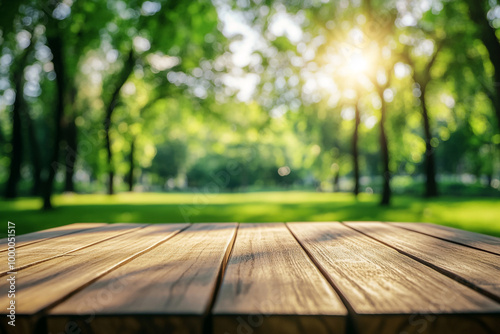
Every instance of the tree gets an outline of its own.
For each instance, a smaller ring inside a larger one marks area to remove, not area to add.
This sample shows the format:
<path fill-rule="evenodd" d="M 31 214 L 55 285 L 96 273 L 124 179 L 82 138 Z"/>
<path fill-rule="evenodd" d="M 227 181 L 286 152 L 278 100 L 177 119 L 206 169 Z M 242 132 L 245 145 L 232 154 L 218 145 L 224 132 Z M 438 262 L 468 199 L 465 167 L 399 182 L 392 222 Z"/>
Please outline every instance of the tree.
<path fill-rule="evenodd" d="M 16 94 L 14 103 L 12 109 L 12 125 L 11 148 L 11 153 L 9 171 L 9 176 L 5 191 L 5 197 L 9 199 L 15 198 L 17 195 L 17 186 L 19 182 L 23 152 L 23 142 L 21 129 L 23 102 L 23 85 L 24 67 L 28 53 L 28 49 L 25 49 L 22 53 L 15 69 L 14 68 L 13 81 Z"/>
<path fill-rule="evenodd" d="M 388 139 L 386 131 L 387 107 L 384 94 L 389 87 L 391 77 L 390 73 L 393 68 L 393 61 L 384 56 L 384 48 L 390 50 L 387 45 L 391 42 L 395 43 L 393 38 L 395 21 L 396 16 L 394 11 L 390 11 L 385 8 L 374 8 L 373 4 L 371 0 L 364 0 L 364 8 L 368 18 L 368 23 L 364 28 L 365 35 L 371 40 L 377 42 L 377 51 L 374 56 L 377 70 L 372 72 L 370 76 L 371 82 L 375 85 L 375 90 L 380 100 L 380 118 L 379 122 L 380 142 L 380 149 L 382 168 L 382 177 L 383 181 L 381 201 L 380 204 L 386 206 L 390 204 L 391 196 L 391 188 L 390 183 L 391 177 L 389 147 L 388 146 Z"/>
<path fill-rule="evenodd" d="M 120 91 L 132 72 L 135 62 L 134 52 L 131 48 L 121 70 L 117 75 L 118 77 L 109 101 L 106 105 L 105 117 L 104 121 L 105 141 L 107 156 L 108 177 L 107 192 L 110 195 L 114 193 L 113 179 L 115 175 L 112 157 L 113 155 L 111 146 L 110 129 L 112 122 L 112 115 L 118 102 Z"/>
<path fill-rule="evenodd" d="M 135 64 L 139 63 L 142 70 L 147 69 L 149 63 L 154 62 L 153 58 L 169 58 L 165 55 L 176 49 L 173 56 L 181 60 L 180 69 L 186 72 L 198 67 L 201 60 L 205 57 L 213 57 L 218 51 L 218 38 L 220 34 L 217 30 L 217 15 L 211 2 L 204 0 L 190 2 L 173 1 L 163 4 L 158 9 L 149 9 L 141 4 L 136 4 L 135 10 L 142 12 L 141 16 L 123 23 L 126 29 L 132 26 L 136 27 L 135 33 L 128 36 L 115 37 L 117 45 L 130 43 L 123 43 L 127 38 L 143 44 L 135 53 L 132 46 L 121 69 L 117 74 L 115 84 L 106 106 L 104 123 L 105 129 L 105 143 L 107 155 L 108 183 L 107 191 L 109 195 L 114 193 L 113 181 L 115 174 L 115 168 L 113 160 L 112 141 L 110 134 L 114 112 L 120 98 L 120 91 L 132 74 Z M 155 74 L 161 75 L 174 66 L 167 66 L 167 68 L 160 69 L 154 68 Z M 184 15 L 193 12 L 204 13 L 204 19 L 200 20 L 198 16 Z M 153 78 L 153 82 L 164 81 L 164 79 Z M 215 40 L 211 41 L 206 36 L 210 36 Z M 165 86 L 161 82 L 160 87 Z"/>
<path fill-rule="evenodd" d="M 496 115 L 499 131 L 500 129 L 500 56 L 500 41 L 497 36 L 497 30 L 492 25 L 488 19 L 487 14 L 490 9 L 488 1 L 482 0 L 479 1 L 465 0 L 469 8 L 469 16 L 476 25 L 477 34 L 488 51 L 489 58 L 495 70 L 494 73 L 494 79 L 495 83 L 492 88 L 488 88 L 488 90 L 494 91 L 494 94 L 489 93 L 489 96 L 492 101 Z"/>
<path fill-rule="evenodd" d="M 134 175 L 135 161 L 134 163 L 135 157 L 134 158 L 135 152 L 135 137 L 133 137 L 131 141 L 130 147 L 129 160 L 129 166 L 130 164 L 129 171 L 127 178 L 128 190 L 131 191 L 133 190 L 134 182 Z"/>
<path fill-rule="evenodd" d="M 54 179 L 59 167 L 60 142 L 62 138 L 62 123 L 66 101 L 65 98 L 65 90 L 66 86 L 64 60 L 63 41 L 59 33 L 55 19 L 51 18 L 47 30 L 47 42 L 53 55 L 54 70 L 56 74 L 57 93 L 55 106 L 54 107 L 54 141 L 52 145 L 53 149 L 51 157 L 49 161 L 48 170 L 48 175 L 44 183 L 42 191 L 43 205 L 43 209 L 47 210 L 52 208 L 51 198 L 53 191 Z"/>
<path fill-rule="evenodd" d="M 421 112 L 424 132 L 425 148 L 425 173 L 426 177 L 425 196 L 428 197 L 434 197 L 438 195 L 438 191 L 436 179 L 436 171 L 435 152 L 432 141 L 433 137 L 432 132 L 432 124 L 428 108 L 427 100 L 428 84 L 432 80 L 431 71 L 441 50 L 445 43 L 441 40 L 434 48 L 434 51 L 425 65 L 419 69 L 407 49 L 404 54 L 406 60 L 413 70 L 413 80 L 418 86 L 415 90 L 418 95 L 421 105 Z"/>
<path fill-rule="evenodd" d="M 358 135 L 359 131 L 360 119 L 360 102 L 358 97 L 355 103 L 355 116 L 354 120 L 355 122 L 353 134 L 352 139 L 352 153 L 353 159 L 354 181 L 354 185 L 353 192 L 356 197 L 359 193 L 360 181 L 359 160 Z"/>
<path fill-rule="evenodd" d="M 66 16 L 61 15 L 55 18 L 59 20 L 58 26 L 59 32 L 64 44 L 63 56 L 64 60 L 62 64 L 65 68 L 65 84 L 64 93 L 66 102 L 63 118 L 63 131 L 61 140 L 64 142 L 63 159 L 65 174 L 64 190 L 71 193 L 75 190 L 73 178 L 77 160 L 79 156 L 78 141 L 78 128 L 75 122 L 76 118 L 83 112 L 77 108 L 78 89 L 79 89 L 77 82 L 80 74 L 80 63 L 86 56 L 88 51 L 96 47 L 101 43 L 100 36 L 100 30 L 109 22 L 113 21 L 113 14 L 107 1 L 95 1 L 93 2 L 76 2 L 71 5 L 70 14 Z M 63 4 L 58 4 L 56 9 Z"/>
<path fill-rule="evenodd" d="M 389 154 L 388 141 L 386 131 L 387 105 L 384 94 L 389 85 L 390 75 L 387 70 L 385 73 L 386 80 L 387 80 L 385 84 L 380 84 L 376 86 L 377 91 L 379 98 L 381 102 L 380 109 L 380 119 L 379 123 L 380 139 L 380 148 L 382 161 L 382 165 L 383 187 L 382 192 L 381 205 L 390 205 L 391 193 L 390 183 L 391 173 L 389 165 Z"/>

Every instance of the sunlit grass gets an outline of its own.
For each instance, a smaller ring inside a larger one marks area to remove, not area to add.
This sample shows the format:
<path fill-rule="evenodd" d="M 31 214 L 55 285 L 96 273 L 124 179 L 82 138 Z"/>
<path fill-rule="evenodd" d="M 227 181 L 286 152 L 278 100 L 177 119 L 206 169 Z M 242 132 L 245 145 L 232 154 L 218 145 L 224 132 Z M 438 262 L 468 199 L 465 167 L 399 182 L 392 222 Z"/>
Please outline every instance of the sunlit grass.
<path fill-rule="evenodd" d="M 76 222 L 133 222 L 156 223 L 181 222 L 230 222 L 337 221 L 359 220 L 396 221 L 425 221 L 500 236 L 500 207 L 498 199 L 490 198 L 454 198 L 446 197 L 428 201 L 417 197 L 395 197 L 391 208 L 383 208 L 378 205 L 379 196 L 363 194 L 356 200 L 351 194 L 339 193 L 293 192 L 226 193 L 222 194 L 154 193 L 123 193 L 111 196 L 101 194 L 89 195 L 59 195 L 54 197 L 55 210 L 44 212 L 40 211 L 41 201 L 37 198 L 24 198 L 12 201 L 0 201 L 0 215 L 3 219 L 16 222 L 18 234 L 25 233 Z"/>

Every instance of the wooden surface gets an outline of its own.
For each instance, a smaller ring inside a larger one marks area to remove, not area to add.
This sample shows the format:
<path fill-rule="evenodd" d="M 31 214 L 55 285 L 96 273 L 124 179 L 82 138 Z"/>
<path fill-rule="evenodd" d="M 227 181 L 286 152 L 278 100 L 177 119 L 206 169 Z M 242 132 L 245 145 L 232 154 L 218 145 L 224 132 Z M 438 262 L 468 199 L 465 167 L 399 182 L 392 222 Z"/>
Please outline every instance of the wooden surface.
<path fill-rule="evenodd" d="M 236 234 L 236 224 L 197 224 L 184 231 L 169 241 L 138 257 L 109 274 L 104 276 L 49 312 L 48 326 L 50 331 L 56 333 L 63 331 L 69 321 L 75 321 L 84 333 L 107 333 L 118 329 L 120 333 L 129 332 L 140 332 L 141 327 L 148 326 L 150 331 L 167 333 L 202 332 L 204 317 L 208 310 L 224 265 L 227 261 L 231 247 Z M 123 318 L 115 320 L 115 314 L 141 314 L 142 318 L 133 317 L 122 323 Z M 120 287 L 116 294 L 109 291 L 116 286 Z M 101 295 L 111 295 L 102 300 Z M 93 321 L 86 321 L 94 316 Z M 80 315 L 75 317 L 70 315 Z"/>
<path fill-rule="evenodd" d="M 281 224 L 242 224 L 239 229 L 232 255 L 213 310 L 215 333 L 230 332 L 239 326 L 238 317 L 246 320 L 254 333 L 274 333 L 281 331 L 291 334 L 300 333 L 304 327 L 314 328 L 314 333 L 345 333 L 345 317 L 347 312 L 340 299 L 325 279 L 287 229 L 285 225 Z M 253 315 L 257 315 L 256 325 L 247 320 Z"/>
<path fill-rule="evenodd" d="M 500 302 L 500 257 L 496 255 L 484 252 L 468 247 L 464 247 L 460 245 L 408 230 L 400 229 L 395 230 L 393 227 L 387 224 L 372 222 L 366 223 L 347 223 L 347 225 L 352 227 L 359 231 L 368 235 L 373 238 L 390 246 L 448 276 L 461 282 L 499 302 Z"/>
<path fill-rule="evenodd" d="M 74 252 L 81 249 L 114 237 L 118 236 L 122 234 L 131 232 L 135 229 L 146 225 L 132 224 L 111 224 L 100 227 L 85 229 L 69 234 L 64 237 L 46 239 L 33 244 L 29 247 L 23 247 L 17 250 L 16 262 L 16 266 L 18 270 L 22 269 L 28 266 L 32 265 L 67 254 Z M 0 263 L 0 277 L 5 275 L 9 270 L 7 261 L 5 261 Z"/>
<path fill-rule="evenodd" d="M 73 233 L 80 232 L 96 228 L 105 225 L 104 223 L 76 223 L 45 230 L 18 236 L 16 236 L 16 248 L 22 247 L 33 243 L 40 242 L 44 240 Z M 8 243 L 7 238 L 2 238 L 4 239 L 0 239 L 0 252 L 7 251 L 8 247 L 7 245 Z"/>
<path fill-rule="evenodd" d="M 18 320 L 22 328 L 33 328 L 37 325 L 39 313 L 44 310 L 59 303 L 74 292 L 89 284 L 95 280 L 170 237 L 187 226 L 185 225 L 158 224 L 139 229 L 134 234 L 128 233 L 66 255 L 59 257 L 19 270 L 16 283 L 16 314 L 20 316 Z M 3 283 L 0 287 L 0 306 L 5 310 L 9 302 L 8 295 L 9 286 Z"/>
<path fill-rule="evenodd" d="M 500 256 L 498 252 L 499 239 L 429 224 L 351 222 L 339 223 L 237 224 L 233 223 L 187 224 L 76 224 L 17 237 L 16 327 L 7 325 L 8 290 L 5 262 L 0 264 L 0 313 L 0 333 L 93 333 L 251 334 L 266 333 L 398 333 L 500 333 Z"/>
<path fill-rule="evenodd" d="M 336 287 L 350 309 L 354 321 L 353 325 L 358 333 L 386 333 L 411 332 L 417 329 L 408 320 L 411 315 L 420 314 L 428 314 L 436 317 L 431 325 L 437 333 L 449 327 L 458 319 L 463 319 L 455 330 L 467 326 L 476 329 L 484 327 L 494 328 L 496 313 L 490 317 L 477 316 L 477 312 L 500 312 L 500 305 L 480 294 L 418 262 L 350 228 L 339 223 L 289 223 L 289 228 L 322 270 L 330 282 Z M 449 320 L 449 314 L 456 314 L 458 318 Z M 435 316 L 441 313 L 448 316 L 443 317 Z"/>
<path fill-rule="evenodd" d="M 500 239 L 492 236 L 466 231 L 445 226 L 426 223 L 390 223 L 392 225 L 411 230 L 445 240 L 454 242 L 463 245 L 485 251 L 498 255 L 500 255 Z"/>

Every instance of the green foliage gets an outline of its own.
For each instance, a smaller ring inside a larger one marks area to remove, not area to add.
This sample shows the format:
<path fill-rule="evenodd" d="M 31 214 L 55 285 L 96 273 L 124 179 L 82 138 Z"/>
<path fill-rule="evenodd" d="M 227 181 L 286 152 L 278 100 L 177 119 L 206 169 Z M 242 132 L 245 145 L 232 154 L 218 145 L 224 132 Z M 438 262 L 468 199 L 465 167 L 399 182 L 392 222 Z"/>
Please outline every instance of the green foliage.
<path fill-rule="evenodd" d="M 39 151 L 44 179 L 52 162 L 61 166 L 56 178 L 56 191 L 63 189 L 66 170 L 73 170 L 77 193 L 103 191 L 107 171 L 114 170 L 119 189 L 126 189 L 124 183 L 132 169 L 138 190 L 199 190 L 215 181 L 220 190 L 246 190 L 259 187 L 304 187 L 328 191 L 338 187 L 348 191 L 353 177 L 352 136 L 355 125 L 352 108 L 359 102 L 361 116 L 359 129 L 360 165 L 365 190 L 379 192 L 381 171 L 380 140 L 381 104 L 386 103 L 385 127 L 390 155 L 389 167 L 392 176 L 419 180 L 423 175 L 426 150 L 420 95 L 425 91 L 431 126 L 431 143 L 436 156 L 438 177 L 460 180 L 470 178 L 482 184 L 480 194 L 495 195 L 500 188 L 499 133 L 496 101 L 500 101 L 495 84 L 495 66 L 481 34 L 483 30 L 470 15 L 470 1 L 435 1 L 430 4 L 397 6 L 394 1 L 212 1 L 206 0 L 184 1 L 101 0 L 72 2 L 26 0 L 2 3 L 0 13 L 0 184 L 6 184 L 12 149 L 13 96 L 23 96 L 23 142 L 27 148 L 23 153 L 21 193 L 28 194 L 36 176 L 32 154 Z M 56 96 L 61 90 L 64 96 L 64 115 L 59 123 L 55 118 Z M 55 59 L 48 40 L 56 36 L 62 41 L 62 59 Z M 112 158 L 107 162 L 105 115 L 111 109 L 109 128 Z M 57 88 L 54 67 L 58 60 L 64 69 L 64 87 Z M 15 92 L 14 74 L 23 72 L 23 91 Z M 58 162 L 49 161 L 55 147 L 63 148 Z M 53 138 L 58 126 L 62 127 L 64 138 L 57 144 Z M 75 125 L 76 146 L 71 148 L 71 125 Z M 443 181 L 444 193 L 460 191 L 448 185 Z M 492 18 L 493 8 L 489 15 L 491 26 L 497 27 L 499 18 Z M 486 15 L 490 8 L 485 0 L 479 10 Z M 413 192 L 421 191 L 419 182 L 413 182 Z M 225 172 L 232 176 L 226 181 L 220 179 Z"/>
<path fill-rule="evenodd" d="M 157 175 L 165 180 L 169 178 L 175 178 L 185 167 L 187 156 L 187 148 L 184 142 L 177 140 L 173 140 L 157 146 L 157 151 L 149 171 Z"/>

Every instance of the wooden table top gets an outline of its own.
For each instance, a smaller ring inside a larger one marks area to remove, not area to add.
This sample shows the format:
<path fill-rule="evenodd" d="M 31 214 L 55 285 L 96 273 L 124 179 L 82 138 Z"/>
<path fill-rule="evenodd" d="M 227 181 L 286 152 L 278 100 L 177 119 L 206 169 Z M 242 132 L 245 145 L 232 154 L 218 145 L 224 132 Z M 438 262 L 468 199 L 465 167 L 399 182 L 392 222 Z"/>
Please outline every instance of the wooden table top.
<path fill-rule="evenodd" d="M 107 333 L 188 333 L 211 334 L 298 333 L 500 333 L 500 239 L 442 226 L 422 223 L 338 222 L 298 222 L 294 223 L 239 224 L 233 223 L 165 224 L 106 224 L 78 223 L 16 237 L 15 304 L 16 327 L 8 325 L 9 292 L 12 288 L 7 280 L 12 274 L 7 262 L 7 239 L 0 240 L 0 252 L 4 254 L 0 267 L 0 312 L 4 319 L 0 323 L 0 333 Z"/>

